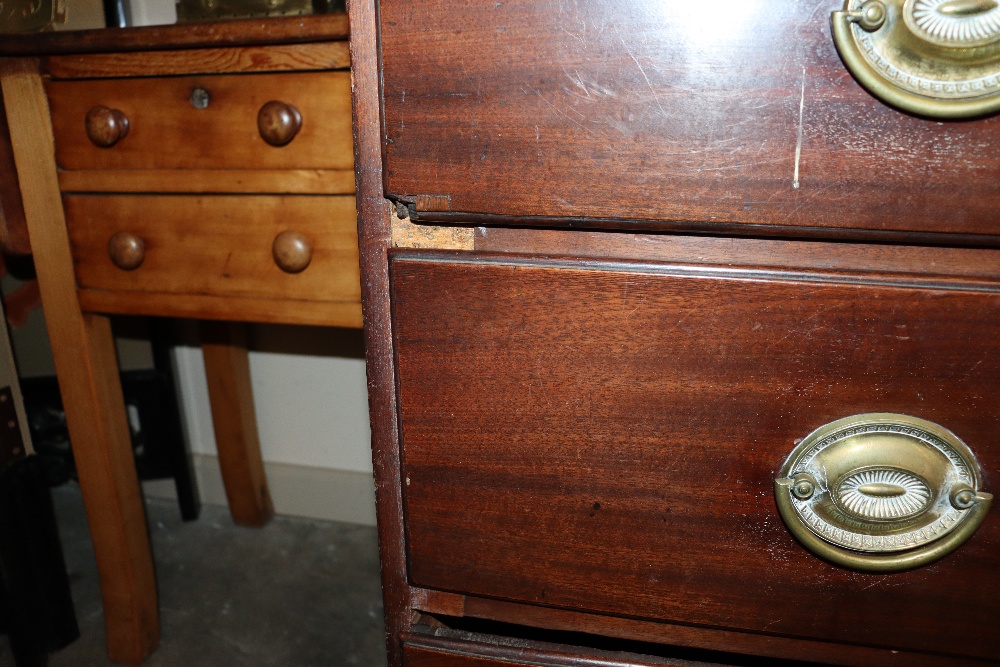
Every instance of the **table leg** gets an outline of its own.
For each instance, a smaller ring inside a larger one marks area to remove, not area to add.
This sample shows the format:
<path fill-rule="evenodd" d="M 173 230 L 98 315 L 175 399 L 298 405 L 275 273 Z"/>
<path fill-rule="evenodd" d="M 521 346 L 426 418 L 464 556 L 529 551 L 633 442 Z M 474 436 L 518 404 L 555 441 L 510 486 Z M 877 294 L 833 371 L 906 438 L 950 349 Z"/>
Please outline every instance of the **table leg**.
<path fill-rule="evenodd" d="M 97 562 L 104 608 L 108 656 L 115 662 L 139 664 L 155 649 L 159 638 L 156 586 L 143 505 L 135 467 L 109 318 L 81 312 L 57 176 L 47 101 L 35 61 L 24 59 L 0 59 L 0 78 L 22 198 L 55 365 Z"/>
<path fill-rule="evenodd" d="M 203 321 L 201 325 L 202 347 L 220 466 L 232 518 L 238 524 L 249 526 L 261 526 L 269 521 L 274 512 L 267 485 L 259 441 L 252 392 L 249 364 L 247 339 L 248 325 L 240 323 Z"/>

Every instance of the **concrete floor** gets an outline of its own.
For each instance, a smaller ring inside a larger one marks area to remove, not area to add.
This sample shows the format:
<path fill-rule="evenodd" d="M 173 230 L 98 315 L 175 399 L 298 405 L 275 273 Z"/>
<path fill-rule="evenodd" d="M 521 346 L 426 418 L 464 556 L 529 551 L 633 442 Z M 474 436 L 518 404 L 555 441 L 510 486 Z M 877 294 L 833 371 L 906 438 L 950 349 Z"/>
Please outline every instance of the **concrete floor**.
<path fill-rule="evenodd" d="M 149 667 L 296 667 L 353 665 L 379 667 L 386 664 L 376 535 L 375 528 L 279 516 L 262 530 L 234 527 L 225 508 L 205 505 L 197 522 L 182 523 L 175 503 L 150 498 L 146 503 L 160 595 L 161 645 L 145 665 Z M 78 486 L 71 484 L 52 490 L 82 638 L 50 658 L 50 667 L 99 667 L 112 664 L 105 658 L 103 620 L 94 558 Z M 0 637 L 0 667 L 14 665 L 5 639 Z"/>

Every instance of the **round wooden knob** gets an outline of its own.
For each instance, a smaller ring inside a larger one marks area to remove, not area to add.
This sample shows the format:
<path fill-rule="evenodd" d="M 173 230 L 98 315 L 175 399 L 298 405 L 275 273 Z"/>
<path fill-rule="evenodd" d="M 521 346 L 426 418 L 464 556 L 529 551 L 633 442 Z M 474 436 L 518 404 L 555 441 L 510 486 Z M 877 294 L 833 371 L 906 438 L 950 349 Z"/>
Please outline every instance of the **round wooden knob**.
<path fill-rule="evenodd" d="M 272 248 L 273 257 L 277 266 L 283 271 L 290 273 L 299 273 L 308 267 L 312 258 L 312 246 L 309 240 L 303 235 L 294 231 L 283 231 L 275 237 Z"/>
<path fill-rule="evenodd" d="M 128 271 L 136 269 L 143 263 L 145 246 L 144 241 L 136 235 L 126 232 L 117 232 L 109 238 L 108 247 L 109 255 L 112 261 L 118 268 Z"/>
<path fill-rule="evenodd" d="M 122 111 L 102 106 L 96 106 L 87 112 L 85 122 L 87 135 L 94 144 L 100 147 L 111 147 L 127 135 L 129 130 L 129 122 L 127 117 Z"/>
<path fill-rule="evenodd" d="M 294 106 L 278 101 L 269 101 L 262 106 L 258 114 L 257 122 L 260 134 L 264 141 L 273 146 L 279 147 L 287 144 L 292 141 L 300 129 L 302 122 L 301 114 Z"/>

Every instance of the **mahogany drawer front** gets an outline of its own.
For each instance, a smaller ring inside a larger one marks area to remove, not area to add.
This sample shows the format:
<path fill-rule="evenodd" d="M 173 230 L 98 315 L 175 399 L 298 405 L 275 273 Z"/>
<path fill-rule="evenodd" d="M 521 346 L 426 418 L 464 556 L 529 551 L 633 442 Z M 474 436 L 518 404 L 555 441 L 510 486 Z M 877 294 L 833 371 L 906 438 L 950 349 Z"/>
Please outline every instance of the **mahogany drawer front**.
<path fill-rule="evenodd" d="M 819 640 L 998 659 L 1000 652 L 988 619 L 1000 617 L 1000 521 L 994 511 L 959 551 L 928 567 L 889 575 L 852 572 L 824 562 L 797 544 L 777 514 L 772 485 L 780 466 L 799 440 L 825 423 L 854 414 L 892 411 L 938 422 L 962 437 L 980 459 L 987 492 L 1000 476 L 999 415 L 994 399 L 1000 386 L 1000 337 L 990 334 L 1000 314 L 999 293 L 785 272 L 728 272 L 644 264 L 578 263 L 457 253 L 396 252 L 390 262 L 410 577 L 416 586 L 550 606 Z"/>
<path fill-rule="evenodd" d="M 142 299 L 142 294 L 160 293 L 293 300 L 360 302 L 360 287 L 355 200 L 353 196 L 308 197 L 246 196 L 129 196 L 71 195 L 63 197 L 78 286 L 82 289 L 129 292 Z M 298 233 L 308 244 L 310 260 L 305 269 L 293 274 L 281 269 L 276 262 L 273 247 L 276 237 L 284 232 Z M 120 232 L 141 240 L 143 257 L 138 267 L 127 271 L 115 265 L 109 255 L 109 240 Z"/>
<path fill-rule="evenodd" d="M 414 636 L 403 642 L 403 654 L 406 667 L 500 667 L 512 665 L 527 665 L 541 667 L 665 667 L 671 666 L 710 667 L 707 663 L 698 663 L 641 657 L 636 655 L 614 654 L 591 650 L 588 655 L 569 647 L 528 647 L 521 643 L 493 639 L 492 643 L 482 643 L 474 641 Z"/>
<path fill-rule="evenodd" d="M 188 76 L 153 78 L 50 81 L 47 85 L 59 168 L 72 170 L 89 169 L 353 169 L 350 85 L 350 75 L 346 72 Z M 258 128 L 258 112 L 271 100 L 294 106 L 301 116 L 301 127 L 289 143 L 278 147 L 265 142 Z M 86 124 L 87 113 L 98 107 L 119 111 L 128 119 L 128 132 L 109 147 L 97 146 L 88 135 Z M 208 92 L 208 106 L 196 109 L 191 96 L 197 88 Z"/>
<path fill-rule="evenodd" d="M 491 658 L 464 653 L 453 653 L 419 647 L 404 646 L 404 659 L 407 667 L 500 667 L 512 664 L 510 661 Z M 520 661 L 514 664 L 542 666 L 542 664 L 536 661 L 526 662 Z"/>
<path fill-rule="evenodd" d="M 830 234 L 833 229 L 997 235 L 994 206 L 999 186 L 994 178 L 1000 146 L 1000 117 L 952 124 L 924 120 L 893 110 L 864 91 L 839 59 L 830 30 L 830 13 L 843 7 L 842 0 L 819 3 L 739 3 L 706 19 L 688 3 L 627 0 L 610 4 L 585 0 L 564 8 L 542 0 L 483 5 L 423 0 L 416 11 L 410 0 L 383 0 L 380 4 L 387 193 L 413 203 L 418 219 L 443 220 L 469 214 L 515 216 L 520 224 L 735 230 L 747 225 Z"/>

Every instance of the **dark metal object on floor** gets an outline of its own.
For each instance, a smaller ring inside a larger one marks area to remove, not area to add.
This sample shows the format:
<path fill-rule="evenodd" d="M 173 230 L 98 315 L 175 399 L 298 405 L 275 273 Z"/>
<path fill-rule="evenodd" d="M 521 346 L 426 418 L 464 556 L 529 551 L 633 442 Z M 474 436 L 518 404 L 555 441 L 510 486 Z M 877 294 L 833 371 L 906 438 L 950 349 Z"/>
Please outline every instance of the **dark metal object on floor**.
<path fill-rule="evenodd" d="M 130 417 L 129 421 L 139 480 L 174 479 L 182 519 L 188 521 L 197 519 L 200 509 L 200 501 L 194 481 L 194 473 L 182 430 L 169 352 L 172 342 L 168 326 L 152 323 L 149 329 L 154 368 L 121 372 L 122 389 Z M 75 477 L 75 469 L 58 384 L 54 376 L 21 379 L 21 386 L 30 429 L 36 452 L 45 462 L 45 469 L 51 485 L 57 485 Z"/>
<path fill-rule="evenodd" d="M 79 637 L 79 633 L 50 493 L 39 457 L 26 455 L 10 386 L 0 389 L 0 528 L 0 622 L 8 636 L 17 667 L 45 666 L 49 653 L 65 647 Z"/>

